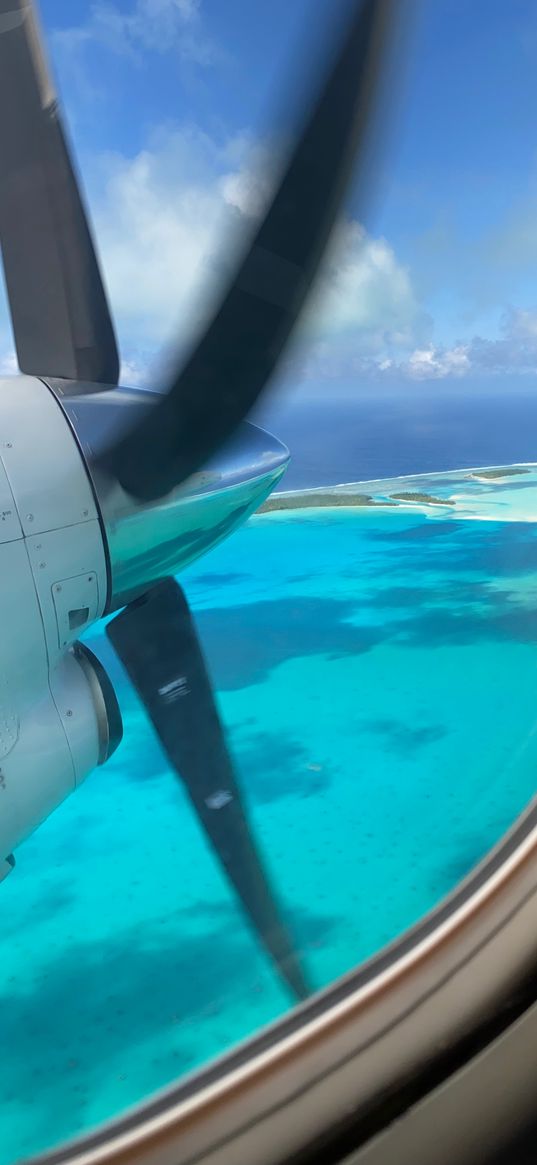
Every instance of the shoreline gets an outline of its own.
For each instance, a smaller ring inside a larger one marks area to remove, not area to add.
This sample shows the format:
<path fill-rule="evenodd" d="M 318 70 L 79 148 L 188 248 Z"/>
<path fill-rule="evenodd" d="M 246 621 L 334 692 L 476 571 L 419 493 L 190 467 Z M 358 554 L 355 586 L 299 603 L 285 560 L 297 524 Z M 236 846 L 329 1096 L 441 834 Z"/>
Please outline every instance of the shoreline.
<path fill-rule="evenodd" d="M 486 485 L 495 484 L 505 484 L 512 477 L 518 477 L 537 469 L 537 461 L 501 466 L 477 467 L 403 475 L 398 477 L 342 483 L 337 485 L 313 487 L 271 494 L 255 513 L 259 515 L 279 512 L 318 509 L 423 509 L 427 511 L 443 509 L 455 510 L 458 504 L 454 498 L 440 498 L 421 490 L 400 490 L 391 494 L 380 492 L 376 495 L 365 492 L 357 487 L 375 485 L 397 489 L 397 484 L 404 482 L 421 482 L 427 478 L 454 475 L 454 487 L 461 479 Z"/>
<path fill-rule="evenodd" d="M 292 494 L 271 494 L 256 512 L 257 514 L 278 511 L 303 509 L 342 508 L 397 508 L 397 501 L 382 502 L 374 499 L 371 495 L 361 494 L 332 494 L 314 490 L 314 496 L 306 495 L 306 491 L 297 491 Z"/>
<path fill-rule="evenodd" d="M 537 471 L 537 462 L 528 462 L 512 463 L 512 465 L 499 465 L 479 466 L 456 468 L 397 475 L 391 477 L 353 480 L 340 482 L 332 485 L 322 485 L 295 490 L 283 491 L 277 496 L 291 496 L 295 494 L 311 493 L 323 491 L 327 492 L 333 490 L 358 486 L 364 486 L 389 482 L 414 480 L 459 474 L 470 475 L 495 470 L 520 468 L 529 471 L 533 469 Z"/>

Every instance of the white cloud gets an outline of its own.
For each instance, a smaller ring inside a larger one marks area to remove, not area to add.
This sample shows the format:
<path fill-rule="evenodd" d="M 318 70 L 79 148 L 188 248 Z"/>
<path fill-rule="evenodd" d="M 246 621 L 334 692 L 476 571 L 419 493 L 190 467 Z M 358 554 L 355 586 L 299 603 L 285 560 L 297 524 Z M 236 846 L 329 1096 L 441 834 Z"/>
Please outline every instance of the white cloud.
<path fill-rule="evenodd" d="M 501 338 L 492 340 L 477 336 L 473 338 L 468 347 L 469 355 L 473 369 L 496 375 L 506 374 L 519 375 L 537 375 L 537 310 L 517 309 L 511 307 L 503 314 L 500 326 Z"/>
<path fill-rule="evenodd" d="M 136 62 L 141 62 L 143 53 L 148 51 L 163 53 L 174 50 L 184 57 L 202 64 L 209 64 L 213 56 L 213 47 L 200 30 L 200 0 L 135 0 L 128 6 L 107 0 L 96 0 L 91 6 L 88 19 L 84 24 L 57 30 L 54 37 L 57 46 L 71 54 L 92 43 L 96 43 L 118 54 L 129 57 Z"/>
<path fill-rule="evenodd" d="M 492 339 L 477 335 L 452 347 L 430 345 L 413 351 L 407 359 L 389 367 L 390 373 L 396 372 L 399 377 L 424 380 L 465 377 L 486 374 L 490 376 L 525 375 L 537 376 L 537 310 L 511 308 L 503 313 L 500 322 L 500 338 Z M 380 363 L 377 369 L 388 372 L 388 365 Z"/>
<path fill-rule="evenodd" d="M 215 282 L 214 256 L 226 207 L 217 185 L 218 150 L 204 135 L 193 129 L 185 129 L 159 134 L 148 148 L 132 158 L 118 156 L 101 159 L 98 172 L 104 183 L 96 195 L 94 206 L 96 230 L 114 312 L 127 343 L 143 348 L 158 345 L 178 332 L 183 339 L 201 317 L 203 288 Z"/>
<path fill-rule="evenodd" d="M 367 350 L 384 350 L 391 345 L 404 348 L 415 338 L 415 332 L 421 312 L 415 296 L 408 271 L 400 265 L 393 250 L 385 239 L 372 239 L 358 222 L 343 222 L 337 230 L 324 265 L 322 278 L 314 294 L 305 322 L 308 333 L 348 335 L 352 333 L 357 338 L 362 337 Z"/>
<path fill-rule="evenodd" d="M 537 350 L 537 310 L 517 309 L 512 308 L 504 314 L 502 326 L 504 333 L 513 340 L 529 346 L 532 350 Z"/>
<path fill-rule="evenodd" d="M 10 376 L 18 373 L 18 365 L 15 351 L 9 348 L 7 348 L 0 353 L 0 376 Z"/>
<path fill-rule="evenodd" d="M 144 364 L 138 361 L 124 359 L 121 361 L 120 376 L 120 384 L 125 386 L 136 387 L 143 385 L 146 382 L 147 370 Z"/>
<path fill-rule="evenodd" d="M 8 307 L 7 297 L 5 285 L 2 275 L 1 264 L 0 266 L 0 376 L 6 376 L 15 374 L 18 370 L 18 366 L 14 346 Z"/>
<path fill-rule="evenodd" d="M 415 349 L 401 369 L 412 379 L 438 379 L 454 376 L 458 377 L 466 375 L 470 371 L 471 363 L 466 345 L 462 344 L 450 349 L 430 347 L 423 349 Z"/>
<path fill-rule="evenodd" d="M 208 300 L 228 269 L 238 232 L 249 229 L 266 202 L 272 185 L 267 151 L 255 150 L 256 165 L 241 166 L 236 163 L 250 150 L 246 137 L 219 144 L 193 127 L 158 132 L 144 151 L 131 158 L 118 155 L 102 159 L 93 171 L 93 207 L 97 234 L 111 299 L 127 357 L 139 363 L 138 350 L 155 347 L 172 338 L 188 339 L 205 316 Z M 371 238 L 357 222 L 345 222 L 339 226 L 301 330 L 310 375 L 335 375 L 339 366 L 352 367 L 367 354 L 376 354 L 380 360 L 411 351 L 423 338 L 423 314 L 416 299 L 409 274 L 399 263 L 387 240 Z"/>
<path fill-rule="evenodd" d="M 131 158 L 118 153 L 97 158 L 87 169 L 91 209 L 122 353 L 122 378 L 125 383 L 142 384 L 156 355 L 168 341 L 175 346 L 189 343 L 210 309 L 210 300 L 227 272 L 237 236 L 251 229 L 271 191 L 271 150 L 252 147 L 245 134 L 220 143 L 190 125 L 155 132 L 146 148 Z M 288 356 L 283 371 L 287 382 L 331 380 L 351 384 L 367 376 L 395 382 L 409 379 L 426 382 L 485 375 L 537 375 L 537 309 L 511 307 L 502 315 L 498 338 L 463 336 L 456 344 L 444 345 L 433 337 L 433 324 L 418 300 L 411 276 L 386 239 L 371 237 L 357 221 L 342 221 L 336 231 L 317 286 L 300 328 L 299 341 Z M 4 374 L 17 370 L 7 326 L 0 330 L 0 371 Z"/>
<path fill-rule="evenodd" d="M 237 209 L 244 217 L 254 219 L 261 215 L 266 207 L 274 184 L 275 168 L 278 164 L 279 151 L 274 147 L 251 143 L 245 134 L 232 141 L 229 145 L 228 152 L 231 161 L 239 161 L 239 168 L 224 174 L 220 180 L 219 187 L 226 204 Z M 248 156 L 248 165 L 241 165 L 246 152 Z"/>
<path fill-rule="evenodd" d="M 385 239 L 371 237 L 357 221 L 343 221 L 336 230 L 323 265 L 323 274 L 314 292 L 302 325 L 302 334 L 309 339 L 338 335 L 353 336 L 361 351 L 384 350 L 391 346 L 404 349 L 416 342 L 417 335 L 427 324 L 416 298 L 409 273 L 398 261 L 393 250 Z M 275 178 L 270 165 L 274 152 L 257 146 L 254 153 L 254 165 L 244 166 L 224 175 L 219 184 L 225 201 L 248 218 L 254 218 L 261 214 L 267 202 Z"/>

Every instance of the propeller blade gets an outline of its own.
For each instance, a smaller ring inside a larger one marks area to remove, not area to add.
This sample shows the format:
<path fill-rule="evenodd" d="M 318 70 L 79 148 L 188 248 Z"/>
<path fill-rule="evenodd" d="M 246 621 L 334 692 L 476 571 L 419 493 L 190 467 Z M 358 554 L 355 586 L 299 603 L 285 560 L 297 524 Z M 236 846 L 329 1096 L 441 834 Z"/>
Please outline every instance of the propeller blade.
<path fill-rule="evenodd" d="M 363 0 L 354 6 L 354 13 L 334 62 L 295 148 L 267 213 L 211 323 L 184 367 L 179 370 L 169 389 L 143 424 L 126 433 L 100 460 L 100 465 L 132 495 L 148 501 L 162 497 L 205 464 L 247 415 L 271 377 L 295 325 L 312 284 L 363 141 L 378 76 L 384 27 L 391 0 Z"/>
<path fill-rule="evenodd" d="M 112 323 L 91 235 L 70 157 L 46 60 L 36 10 L 31 0 L 0 0 L 0 244 L 19 366 L 27 374 L 118 384 L 119 360 Z"/>
<path fill-rule="evenodd" d="M 280 915 L 251 830 L 228 750 L 203 656 L 186 597 L 176 580 L 169 578 L 128 606 L 106 626 L 107 633 L 147 711 L 171 763 L 185 786 L 200 823 L 238 895 L 254 929 L 294 996 L 302 1000 L 310 993 L 288 933 Z"/>

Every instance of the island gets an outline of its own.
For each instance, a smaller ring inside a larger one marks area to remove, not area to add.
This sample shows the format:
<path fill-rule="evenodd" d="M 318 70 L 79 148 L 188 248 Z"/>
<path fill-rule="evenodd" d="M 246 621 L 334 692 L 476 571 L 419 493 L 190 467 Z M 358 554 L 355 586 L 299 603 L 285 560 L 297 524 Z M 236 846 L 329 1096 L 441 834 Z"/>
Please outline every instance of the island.
<path fill-rule="evenodd" d="M 278 511 L 326 508 L 395 508 L 405 505 L 440 507 L 457 507 L 456 498 L 440 497 L 423 490 L 401 490 L 388 495 L 381 492 L 382 485 L 387 486 L 396 484 L 392 481 L 364 483 L 379 487 L 373 495 L 363 492 L 356 492 L 338 487 L 300 491 L 270 495 L 256 512 L 260 514 Z M 499 481 L 506 478 L 528 474 L 533 470 L 525 466 L 513 466 L 509 467 L 467 471 L 464 475 L 467 480 L 490 482 Z M 461 477 L 454 474 L 453 483 L 454 488 Z"/>
<path fill-rule="evenodd" d="M 455 506 L 455 500 L 438 498 L 425 492 L 415 491 L 403 491 L 389 496 L 397 501 L 409 502 L 419 504 L 444 505 Z"/>
<path fill-rule="evenodd" d="M 480 470 L 469 474 L 469 478 L 478 481 L 492 481 L 505 478 L 505 477 L 522 475 L 530 472 L 529 468 L 514 466 L 512 467 L 484 470 Z"/>
<path fill-rule="evenodd" d="M 258 509 L 258 513 L 281 510 L 312 508 L 359 507 L 395 507 L 396 503 L 388 501 L 376 501 L 371 495 L 359 493 L 311 493 L 307 492 L 290 495 L 271 495 Z"/>

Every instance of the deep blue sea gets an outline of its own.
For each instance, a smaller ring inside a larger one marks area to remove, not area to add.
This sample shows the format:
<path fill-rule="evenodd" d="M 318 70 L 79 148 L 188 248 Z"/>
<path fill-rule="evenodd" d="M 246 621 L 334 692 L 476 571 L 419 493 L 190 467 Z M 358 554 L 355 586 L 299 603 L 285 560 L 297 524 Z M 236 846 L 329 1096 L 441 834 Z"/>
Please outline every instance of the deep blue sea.
<path fill-rule="evenodd" d="M 338 397 L 308 400 L 298 399 L 264 406 L 259 415 L 261 420 L 289 445 L 294 457 L 282 483 L 282 489 L 299 489 L 344 482 L 482 465 L 506 464 L 535 460 L 537 453 L 537 385 L 521 390 L 517 386 L 511 393 L 465 394 L 459 384 L 447 392 L 439 381 L 438 386 L 416 387 L 410 393 L 407 386 L 394 396 L 362 397 L 351 391 L 345 400 Z"/>
<path fill-rule="evenodd" d="M 289 489 L 426 472 L 436 476 L 403 487 L 433 492 L 442 505 L 350 510 L 297 510 L 260 515 L 185 572 L 182 581 L 194 611 L 250 816 L 311 984 L 318 989 L 381 948 L 433 907 L 477 863 L 534 796 L 537 774 L 537 469 L 499 483 L 446 473 L 453 468 L 537 461 L 537 396 L 465 400 L 455 395 L 272 406 L 267 424 L 290 445 L 294 460 L 281 488 Z M 112 677 L 122 707 L 125 735 L 119 750 L 18 850 L 15 872 L 2 885 L 2 946 L 0 964 L 0 1045 L 7 1050 L 0 1079 L 0 1165 L 49 1147 L 107 1119 L 247 1037 L 293 1004 L 260 947 L 201 833 L 181 784 L 171 771 L 132 689 L 99 625 L 86 637 Z M 403 488 L 393 481 L 369 487 L 380 498 Z"/>

